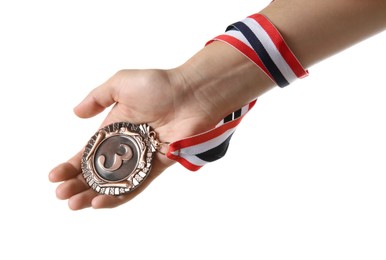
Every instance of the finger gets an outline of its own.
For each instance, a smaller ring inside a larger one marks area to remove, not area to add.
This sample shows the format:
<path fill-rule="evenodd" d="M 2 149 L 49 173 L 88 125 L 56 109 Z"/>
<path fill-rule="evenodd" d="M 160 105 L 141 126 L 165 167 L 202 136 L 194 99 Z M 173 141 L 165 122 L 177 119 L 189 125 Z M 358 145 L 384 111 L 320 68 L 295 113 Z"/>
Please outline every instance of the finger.
<path fill-rule="evenodd" d="M 75 195 L 70 198 L 69 197 L 68 204 L 69 208 L 73 210 L 78 210 L 83 209 L 89 207 L 91 207 L 91 203 L 94 197 L 98 196 L 98 193 L 91 189 L 88 189 L 84 191 Z"/>
<path fill-rule="evenodd" d="M 82 118 L 88 118 L 100 113 L 106 108 L 110 106 L 115 103 L 114 92 L 114 88 L 109 85 L 110 84 L 105 83 L 91 91 L 82 102 L 75 107 L 74 111 L 76 115 Z"/>
<path fill-rule="evenodd" d="M 49 174 L 49 180 L 52 182 L 59 182 L 71 179 L 81 173 L 80 164 L 82 153 L 82 151 L 73 156 L 70 160 L 57 166 L 53 169 L 51 171 Z"/>
<path fill-rule="evenodd" d="M 57 198 L 62 199 L 67 199 L 88 189 L 89 189 L 89 187 L 85 182 L 82 176 L 78 175 L 77 177 L 73 178 L 62 183 L 58 186 L 56 190 L 56 194 Z"/>
<path fill-rule="evenodd" d="M 92 201 L 91 205 L 94 209 L 109 208 L 113 208 L 121 205 L 127 202 L 135 197 L 138 193 L 134 194 L 117 196 L 103 195 L 96 196 Z"/>

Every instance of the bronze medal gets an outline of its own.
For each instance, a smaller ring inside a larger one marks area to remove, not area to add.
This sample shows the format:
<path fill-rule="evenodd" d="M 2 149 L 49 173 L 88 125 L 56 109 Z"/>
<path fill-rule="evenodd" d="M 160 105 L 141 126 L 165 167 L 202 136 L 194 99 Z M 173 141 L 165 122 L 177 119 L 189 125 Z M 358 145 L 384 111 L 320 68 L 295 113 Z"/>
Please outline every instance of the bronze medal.
<path fill-rule="evenodd" d="M 95 133 L 91 138 L 86 146 L 83 154 L 81 166 L 83 176 L 90 187 L 100 194 L 115 195 L 121 195 L 130 192 L 140 185 L 149 174 L 151 169 L 153 157 L 158 148 L 159 143 L 156 137 L 156 133 L 146 124 L 142 124 L 138 125 L 126 122 L 117 122 L 104 127 Z"/>

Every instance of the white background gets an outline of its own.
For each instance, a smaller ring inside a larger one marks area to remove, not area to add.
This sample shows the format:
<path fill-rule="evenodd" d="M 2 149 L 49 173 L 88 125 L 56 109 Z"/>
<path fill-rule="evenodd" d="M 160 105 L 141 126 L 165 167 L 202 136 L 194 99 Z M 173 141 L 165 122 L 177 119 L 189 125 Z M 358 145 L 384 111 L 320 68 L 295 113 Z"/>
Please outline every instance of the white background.
<path fill-rule="evenodd" d="M 0 46 L 1 180 L 0 215 L 0 259 L 44 259 L 48 257 L 56 259 L 276 259 L 386 259 L 386 134 L 386 89 L 384 68 L 386 34 L 380 34 L 310 68 L 310 77 L 296 82 L 286 89 L 275 89 L 261 97 L 256 106 L 245 118 L 233 137 L 229 151 L 223 159 L 192 173 L 177 165 L 170 168 L 136 199 L 116 209 L 70 211 L 66 202 L 55 199 L 56 184 L 49 183 L 47 175 L 51 169 L 77 152 L 96 130 L 105 114 L 87 120 L 79 119 L 71 112 L 73 108 L 92 89 L 123 68 L 170 68 L 179 65 L 204 46 L 206 41 L 223 32 L 227 25 L 264 8 L 270 1 L 112 1 L 0 1 Z"/>

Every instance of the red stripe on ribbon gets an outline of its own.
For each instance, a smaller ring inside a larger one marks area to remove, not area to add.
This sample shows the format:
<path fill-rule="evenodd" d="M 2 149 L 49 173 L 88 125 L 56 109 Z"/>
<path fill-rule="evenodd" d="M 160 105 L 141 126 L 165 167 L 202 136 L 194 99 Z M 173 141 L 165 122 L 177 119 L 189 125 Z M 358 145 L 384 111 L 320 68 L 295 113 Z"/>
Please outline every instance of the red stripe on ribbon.
<path fill-rule="evenodd" d="M 293 71 L 298 78 L 302 78 L 308 75 L 308 71 L 303 68 L 299 61 L 288 46 L 284 40 L 284 39 L 280 33 L 272 23 L 264 16 L 260 14 L 255 14 L 248 17 L 253 19 L 260 24 L 262 28 L 266 31 L 269 36 L 282 56 L 286 61 Z"/>
<path fill-rule="evenodd" d="M 232 36 L 224 34 L 223 34 L 216 37 L 210 41 L 205 45 L 207 45 L 217 40 L 228 44 L 235 48 L 254 63 L 261 69 L 262 69 L 265 74 L 275 82 L 272 76 L 267 69 L 255 51 L 243 42 L 240 40 Z"/>

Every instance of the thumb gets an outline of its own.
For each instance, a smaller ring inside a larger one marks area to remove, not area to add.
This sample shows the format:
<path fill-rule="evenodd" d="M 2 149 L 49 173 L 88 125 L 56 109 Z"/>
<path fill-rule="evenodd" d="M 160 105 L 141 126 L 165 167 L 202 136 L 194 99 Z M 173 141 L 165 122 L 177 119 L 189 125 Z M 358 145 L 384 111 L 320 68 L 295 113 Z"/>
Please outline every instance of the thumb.
<path fill-rule="evenodd" d="M 87 118 L 92 117 L 102 112 L 106 108 L 110 106 L 115 103 L 113 92 L 113 89 L 109 85 L 105 84 L 96 88 L 90 92 L 82 102 L 77 105 L 74 109 L 75 114 L 81 118 Z"/>

